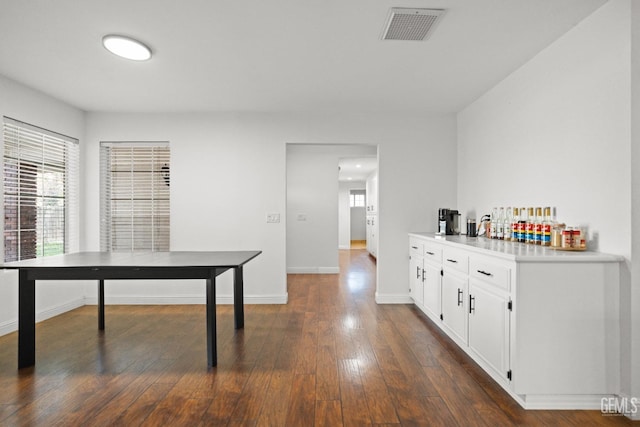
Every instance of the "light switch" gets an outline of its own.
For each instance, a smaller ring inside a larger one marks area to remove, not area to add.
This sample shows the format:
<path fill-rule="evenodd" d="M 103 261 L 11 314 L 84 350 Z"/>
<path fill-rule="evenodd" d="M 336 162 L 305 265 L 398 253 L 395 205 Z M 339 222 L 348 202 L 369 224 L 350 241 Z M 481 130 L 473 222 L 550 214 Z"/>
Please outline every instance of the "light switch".
<path fill-rule="evenodd" d="M 278 213 L 267 213 L 266 218 L 266 222 L 269 223 L 279 223 L 280 221 L 280 214 Z"/>

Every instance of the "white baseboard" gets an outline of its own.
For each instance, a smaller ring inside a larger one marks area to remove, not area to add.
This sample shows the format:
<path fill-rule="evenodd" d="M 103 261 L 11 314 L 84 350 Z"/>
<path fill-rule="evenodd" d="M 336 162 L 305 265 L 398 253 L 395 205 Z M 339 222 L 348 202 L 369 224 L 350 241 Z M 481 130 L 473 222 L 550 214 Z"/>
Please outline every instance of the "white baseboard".
<path fill-rule="evenodd" d="M 601 406 L 601 399 L 604 397 L 612 397 L 614 396 L 588 395 L 526 395 L 524 396 L 519 396 L 523 407 L 528 410 L 600 410 Z"/>
<path fill-rule="evenodd" d="M 84 298 L 79 298 L 61 305 L 53 307 L 48 308 L 36 313 L 36 322 L 40 322 L 53 317 L 80 307 L 84 305 Z"/>
<path fill-rule="evenodd" d="M 626 402 L 626 408 L 630 413 L 620 414 L 625 416 L 629 419 L 633 421 L 640 421 L 640 396 L 631 396 L 624 393 L 620 393 L 617 397 L 621 400 Z M 620 402 L 620 404 L 624 404 L 624 402 Z"/>
<path fill-rule="evenodd" d="M 178 305 L 205 304 L 205 298 L 199 295 L 196 296 L 107 296 L 105 303 L 115 305 Z M 40 322 L 72 310 L 87 305 L 97 305 L 97 297 L 87 297 L 82 299 L 77 299 L 55 307 L 51 307 L 36 313 L 36 322 Z M 244 295 L 244 304 L 287 304 L 288 300 L 288 293 L 276 295 Z M 18 330 L 18 319 L 0 323 L 0 336 L 6 335 Z M 233 304 L 233 295 L 217 295 L 216 302 L 221 305 L 229 305 Z"/>
<path fill-rule="evenodd" d="M 15 320 L 11 321 L 3 322 L 0 326 L 0 336 L 6 335 L 10 333 L 14 332 L 18 330 L 18 324 L 17 320 Z"/>
<path fill-rule="evenodd" d="M 85 305 L 83 297 L 80 299 L 76 299 L 57 306 L 47 308 L 36 312 L 36 322 L 40 322 Z M 5 335 L 18 330 L 18 319 L 9 321 L 0 324 L 0 336 Z"/>
<path fill-rule="evenodd" d="M 407 294 L 382 294 L 376 291 L 375 296 L 375 300 L 377 304 L 413 304 L 413 299 Z"/>
<path fill-rule="evenodd" d="M 288 267 L 287 270 L 287 274 L 340 274 L 339 267 Z"/>

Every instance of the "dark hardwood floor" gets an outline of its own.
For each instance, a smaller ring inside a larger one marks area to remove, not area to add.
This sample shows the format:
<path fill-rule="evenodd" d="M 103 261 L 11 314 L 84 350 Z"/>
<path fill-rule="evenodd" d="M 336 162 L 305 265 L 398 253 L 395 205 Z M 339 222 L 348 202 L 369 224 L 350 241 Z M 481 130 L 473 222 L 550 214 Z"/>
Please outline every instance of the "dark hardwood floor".
<path fill-rule="evenodd" d="M 17 371 L 17 333 L 0 337 L 0 426 L 113 426 L 183 426 L 413 426 L 417 425 L 472 426 L 546 425 L 565 426 L 632 425 L 625 417 L 603 417 L 599 411 L 525 411 L 417 310 L 409 305 L 378 305 L 374 302 L 375 264 L 364 250 L 340 251 L 342 275 L 291 275 L 288 279 L 289 304 L 285 305 L 250 305 L 245 308 L 245 330 L 234 331 L 232 306 L 218 306 L 218 367 L 206 369 L 205 306 L 106 306 L 106 333 L 97 332 L 96 306 L 83 307 L 37 324 L 37 366 L 33 369 Z"/>

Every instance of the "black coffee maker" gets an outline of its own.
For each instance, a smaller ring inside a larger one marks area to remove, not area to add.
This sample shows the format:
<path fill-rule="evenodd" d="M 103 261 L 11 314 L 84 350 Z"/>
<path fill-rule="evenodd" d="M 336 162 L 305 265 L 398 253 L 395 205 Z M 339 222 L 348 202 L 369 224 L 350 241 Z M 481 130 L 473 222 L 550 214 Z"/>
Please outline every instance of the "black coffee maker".
<path fill-rule="evenodd" d="M 438 212 L 438 223 L 439 225 L 438 234 L 451 235 L 460 235 L 460 213 L 456 210 L 445 208 L 440 208 Z"/>

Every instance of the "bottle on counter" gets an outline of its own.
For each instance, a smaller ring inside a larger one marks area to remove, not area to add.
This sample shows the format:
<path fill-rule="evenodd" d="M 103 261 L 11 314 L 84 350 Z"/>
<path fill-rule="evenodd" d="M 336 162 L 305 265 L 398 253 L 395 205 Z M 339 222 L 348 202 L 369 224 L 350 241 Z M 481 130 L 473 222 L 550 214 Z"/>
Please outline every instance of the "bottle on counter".
<path fill-rule="evenodd" d="M 541 231 L 541 246 L 551 246 L 551 231 L 553 225 L 551 215 L 551 207 L 544 207 L 544 217 L 542 222 Z"/>
<path fill-rule="evenodd" d="M 438 233 L 444 235 L 446 234 L 446 218 L 448 211 L 449 210 L 445 208 L 441 208 L 438 212 L 439 222 L 439 229 Z"/>
<path fill-rule="evenodd" d="M 490 219 L 490 233 L 489 237 L 492 239 L 496 239 L 497 237 L 497 208 L 493 207 Z"/>
<path fill-rule="evenodd" d="M 534 243 L 534 231 L 535 223 L 534 208 L 530 206 L 527 210 L 527 220 L 525 224 L 525 243 Z"/>
<path fill-rule="evenodd" d="M 511 241 L 512 239 L 512 232 L 511 228 L 513 220 L 512 213 L 512 209 L 511 207 L 507 207 L 505 211 L 504 225 L 503 228 L 504 240 L 507 241 Z"/>
<path fill-rule="evenodd" d="M 518 242 L 522 243 L 526 242 L 526 223 L 528 222 L 528 218 L 526 208 L 522 207 L 521 209 L 520 207 L 520 215 L 518 223 Z"/>
<path fill-rule="evenodd" d="M 537 206 L 536 210 L 536 214 L 534 224 L 534 241 L 533 243 L 537 245 L 541 245 L 542 239 L 542 227 L 543 221 L 542 208 Z"/>
<path fill-rule="evenodd" d="M 504 209 L 503 207 L 500 207 L 496 222 L 496 239 L 501 240 L 505 239 L 504 238 L 504 220 L 505 216 Z"/>
<path fill-rule="evenodd" d="M 511 227 L 511 240 L 515 242 L 519 241 L 518 240 L 518 231 L 519 213 L 519 209 L 516 207 L 514 207 L 513 210 L 512 222 Z"/>

